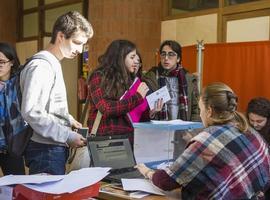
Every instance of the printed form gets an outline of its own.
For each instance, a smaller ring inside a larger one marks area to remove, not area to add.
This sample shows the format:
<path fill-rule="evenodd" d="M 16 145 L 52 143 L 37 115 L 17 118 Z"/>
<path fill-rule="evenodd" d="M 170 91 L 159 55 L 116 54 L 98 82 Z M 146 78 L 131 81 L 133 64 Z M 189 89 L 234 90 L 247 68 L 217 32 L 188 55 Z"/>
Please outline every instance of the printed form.
<path fill-rule="evenodd" d="M 146 98 L 151 111 L 153 108 L 154 110 L 155 104 L 159 99 L 163 99 L 164 104 L 165 103 L 169 101 L 170 99 L 171 101 L 171 99 L 167 86 L 165 86 L 147 96 Z"/>

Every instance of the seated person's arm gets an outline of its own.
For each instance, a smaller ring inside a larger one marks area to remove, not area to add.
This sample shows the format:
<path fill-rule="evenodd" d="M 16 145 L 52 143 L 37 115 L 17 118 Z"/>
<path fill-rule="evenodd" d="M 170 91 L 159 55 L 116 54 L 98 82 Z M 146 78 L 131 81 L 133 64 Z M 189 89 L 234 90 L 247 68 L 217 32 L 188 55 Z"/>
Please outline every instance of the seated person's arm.
<path fill-rule="evenodd" d="M 169 191 L 180 187 L 180 185 L 163 170 L 157 170 L 155 171 L 147 167 L 143 164 L 139 164 L 135 167 L 144 175 L 145 178 L 152 180 L 153 184 L 160 188 L 161 189 L 167 191 Z"/>
<path fill-rule="evenodd" d="M 162 190 L 169 191 L 174 190 L 172 189 L 180 188 L 180 185 L 172 178 L 163 170 L 158 170 L 154 172 L 152 176 L 152 180 L 153 184 L 162 189 Z"/>

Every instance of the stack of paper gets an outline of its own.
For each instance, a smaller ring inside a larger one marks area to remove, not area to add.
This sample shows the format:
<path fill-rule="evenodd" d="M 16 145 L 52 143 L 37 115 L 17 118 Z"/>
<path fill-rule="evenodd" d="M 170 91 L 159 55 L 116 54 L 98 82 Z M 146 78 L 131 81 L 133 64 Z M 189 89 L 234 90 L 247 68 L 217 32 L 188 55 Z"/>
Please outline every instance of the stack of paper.
<path fill-rule="evenodd" d="M 141 191 L 152 194 L 160 195 L 164 195 L 163 191 L 155 186 L 156 185 L 153 185 L 151 181 L 144 179 L 121 179 L 124 191 Z"/>
<path fill-rule="evenodd" d="M 98 182 L 110 173 L 107 172 L 111 169 L 109 168 L 101 168 L 97 167 L 95 168 L 85 168 L 75 171 L 70 172 L 69 174 L 60 176 L 58 175 L 11 175 L 0 178 L 0 186 L 13 185 L 18 184 L 22 184 L 27 187 L 33 190 L 46 193 L 52 194 L 56 194 L 71 193 L 83 188 L 94 184 Z"/>
<path fill-rule="evenodd" d="M 151 120 L 151 123 L 156 124 L 161 124 L 176 125 L 186 125 L 195 124 L 198 122 L 186 121 L 179 119 L 177 119 L 175 120 L 162 121 L 156 120 Z"/>

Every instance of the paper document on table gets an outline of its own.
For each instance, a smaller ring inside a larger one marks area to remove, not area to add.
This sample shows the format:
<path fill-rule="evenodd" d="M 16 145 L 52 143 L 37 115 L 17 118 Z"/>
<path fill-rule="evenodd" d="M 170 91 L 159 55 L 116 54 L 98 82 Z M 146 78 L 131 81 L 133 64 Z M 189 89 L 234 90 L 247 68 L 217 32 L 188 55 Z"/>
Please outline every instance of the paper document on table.
<path fill-rule="evenodd" d="M 144 197 L 151 195 L 150 194 L 145 192 L 139 191 L 135 191 L 137 192 L 131 192 L 129 195 L 130 198 L 133 198 L 140 199 Z"/>
<path fill-rule="evenodd" d="M 80 189 L 94 184 L 98 182 L 110 173 L 107 172 L 111 169 L 109 168 L 94 167 L 92 168 L 84 168 L 79 170 L 73 171 L 72 171 L 68 174 L 61 180 L 56 182 L 39 184 L 24 184 L 24 186 L 37 191 L 47 193 L 54 194 L 71 193 L 76 191 Z"/>
<path fill-rule="evenodd" d="M 162 169 L 163 170 L 170 166 L 175 162 L 172 161 L 167 161 L 163 162 L 158 165 L 157 164 L 157 169 Z"/>
<path fill-rule="evenodd" d="M 10 185 L 21 184 L 29 183 L 33 184 L 37 184 L 49 182 L 53 182 L 58 181 L 64 178 L 65 175 L 9 175 L 0 178 L 0 186 Z"/>
<path fill-rule="evenodd" d="M 154 109 L 155 105 L 156 102 L 160 99 L 162 99 L 164 104 L 165 103 L 168 102 L 170 99 L 171 101 L 171 99 L 167 86 L 165 86 L 147 96 L 146 97 L 148 104 L 150 108 L 150 110 Z"/>
<path fill-rule="evenodd" d="M 160 195 L 164 195 L 162 191 L 154 185 L 151 182 L 151 181 L 144 179 L 121 179 L 124 191 L 142 191 L 153 194 Z"/>
<path fill-rule="evenodd" d="M 175 120 L 162 121 L 156 120 L 151 120 L 151 123 L 156 124 L 166 124 L 170 125 L 168 124 L 173 125 L 186 125 L 194 123 L 197 123 L 195 122 L 190 121 L 186 121 L 179 119 Z"/>

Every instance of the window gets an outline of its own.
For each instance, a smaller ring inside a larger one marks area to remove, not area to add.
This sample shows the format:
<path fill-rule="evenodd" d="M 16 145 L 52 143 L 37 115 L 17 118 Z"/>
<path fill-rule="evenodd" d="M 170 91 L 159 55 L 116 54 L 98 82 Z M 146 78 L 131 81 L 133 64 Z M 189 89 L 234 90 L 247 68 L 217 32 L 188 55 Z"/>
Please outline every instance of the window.
<path fill-rule="evenodd" d="M 32 0 L 18 0 L 19 10 L 19 17 L 20 21 L 18 27 L 18 41 L 33 40 L 38 40 L 38 45 L 39 43 L 38 49 L 43 49 L 43 38 L 46 36 L 50 36 L 52 29 L 53 24 L 58 16 L 68 11 L 72 10 L 76 10 L 85 16 L 87 15 L 87 9 L 83 9 L 88 7 L 88 0 L 46 0 L 42 1 Z"/>
<path fill-rule="evenodd" d="M 219 1 L 217 0 L 181 0 L 172 0 L 171 3 L 171 11 L 172 15 L 177 14 L 189 12 L 194 11 L 207 9 L 214 8 L 218 8 L 219 4 Z"/>
<path fill-rule="evenodd" d="M 225 0 L 225 5 L 227 5 L 225 6 L 238 4 L 251 2 L 258 1 L 260 0 Z"/>
<path fill-rule="evenodd" d="M 82 15 L 83 5 L 82 3 L 76 3 L 78 4 L 73 4 L 65 6 L 63 6 L 46 10 L 45 11 L 45 31 L 46 33 L 50 33 L 52 30 L 53 25 L 58 16 L 59 16 L 71 10 L 76 10 L 80 12 Z"/>
<path fill-rule="evenodd" d="M 220 7 L 219 2 L 221 1 L 217 0 L 170 0 L 169 3 L 170 12 L 169 10 L 170 15 L 174 15 L 192 12 L 194 11 L 198 11 L 216 8 L 218 8 Z M 263 1 L 261 0 L 223 0 L 223 5 L 226 6 L 234 5 L 239 4 L 252 2 L 257 1 Z"/>

